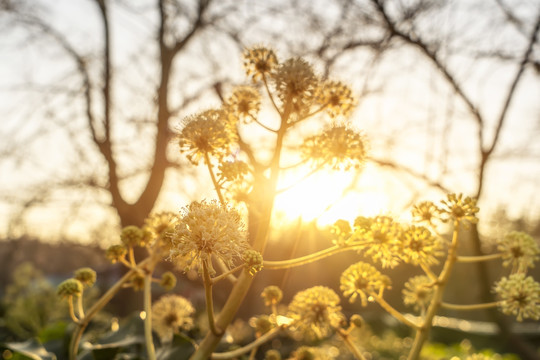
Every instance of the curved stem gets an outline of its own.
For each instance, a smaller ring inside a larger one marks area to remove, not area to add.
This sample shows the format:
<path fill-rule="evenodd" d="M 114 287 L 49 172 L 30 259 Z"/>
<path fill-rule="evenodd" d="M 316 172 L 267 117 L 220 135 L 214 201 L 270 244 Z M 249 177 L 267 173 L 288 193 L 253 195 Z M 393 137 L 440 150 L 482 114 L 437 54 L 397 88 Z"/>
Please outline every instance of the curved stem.
<path fill-rule="evenodd" d="M 437 275 L 426 265 L 422 263 L 420 265 L 422 269 L 425 273 L 430 279 L 431 280 L 435 282 L 437 281 Z"/>
<path fill-rule="evenodd" d="M 498 253 L 494 254 L 485 255 L 477 256 L 458 256 L 457 258 L 457 262 L 464 263 L 471 263 L 475 262 L 488 261 L 497 259 L 502 258 L 503 254 L 501 253 Z"/>
<path fill-rule="evenodd" d="M 270 90 L 268 84 L 265 74 L 262 74 L 262 78 L 264 86 L 273 106 L 277 112 L 278 114 L 282 115 L 282 114 L 274 99 Z"/>
<path fill-rule="evenodd" d="M 152 303 L 151 294 L 152 274 L 149 270 L 144 278 L 144 310 L 146 314 L 144 321 L 144 333 L 148 360 L 156 360 L 155 348 L 154 346 L 152 334 Z"/>
<path fill-rule="evenodd" d="M 212 280 L 209 274 L 207 260 L 203 260 L 203 279 L 205 291 L 206 308 L 208 317 L 209 325 L 211 331 L 214 335 L 219 336 L 222 334 L 222 331 L 217 328 L 215 322 L 214 311 L 213 307 L 212 284 Z"/>
<path fill-rule="evenodd" d="M 79 322 L 79 320 L 75 314 L 74 310 L 73 301 L 73 297 L 74 296 L 70 295 L 67 300 L 68 302 L 68 306 L 70 318 L 76 323 L 78 324 Z"/>
<path fill-rule="evenodd" d="M 283 327 L 276 327 L 258 338 L 251 343 L 239 348 L 232 351 L 220 353 L 213 353 L 210 358 L 216 360 L 225 359 L 229 359 L 240 356 L 263 344 L 277 336 L 281 331 Z"/>
<path fill-rule="evenodd" d="M 243 264 L 242 264 L 218 276 L 211 278 L 211 283 L 214 284 L 219 281 L 225 278 L 229 278 L 233 273 L 240 270 L 246 266 Z M 233 283 L 237 281 L 238 280 L 234 277 L 233 276 L 234 280 Z"/>
<path fill-rule="evenodd" d="M 356 359 L 361 360 L 366 360 L 365 358 L 355 344 L 351 341 L 350 334 L 346 331 L 340 328 L 341 329 L 336 329 L 337 333 L 341 337 L 343 341 L 351 352 L 355 357 Z"/>
<path fill-rule="evenodd" d="M 83 295 L 81 292 L 81 295 L 77 297 L 77 310 L 79 319 L 83 319 L 85 317 L 83 303 Z"/>
<path fill-rule="evenodd" d="M 216 179 L 215 175 L 213 171 L 212 166 L 210 159 L 210 158 L 207 152 L 205 152 L 204 155 L 205 162 L 207 166 L 212 182 L 216 191 L 221 204 L 221 205 L 225 206 L 225 201 L 223 196 L 221 192 L 221 188 Z"/>
<path fill-rule="evenodd" d="M 386 311 L 395 318 L 404 324 L 414 329 L 418 330 L 420 327 L 419 325 L 405 317 L 405 316 L 385 301 L 383 297 L 381 297 L 374 293 L 369 294 L 374 298 L 377 303 Z"/>
<path fill-rule="evenodd" d="M 233 274 L 232 276 L 232 274 L 243 267 L 243 265 L 237 267 L 231 270 L 229 270 L 221 258 L 216 258 L 217 263 L 220 269 L 220 270 L 224 273 L 212 279 L 213 283 L 214 283 L 220 280 L 224 277 L 226 277 L 232 284 L 236 283 L 237 279 Z"/>
<path fill-rule="evenodd" d="M 287 260 L 273 261 L 265 260 L 263 263 L 264 268 L 274 270 L 280 269 L 289 268 L 302 265 L 313 262 L 338 253 L 351 250 L 355 250 L 364 246 L 363 243 L 362 245 L 342 246 L 335 245 L 331 247 L 308 255 L 297 258 Z"/>
<path fill-rule="evenodd" d="M 442 302 L 441 305 L 442 308 L 450 309 L 455 310 L 461 310 L 465 311 L 470 310 L 479 310 L 484 309 L 493 308 L 498 306 L 499 302 L 494 302 L 478 304 L 468 304 L 464 305 L 458 304 L 454 304 Z"/>

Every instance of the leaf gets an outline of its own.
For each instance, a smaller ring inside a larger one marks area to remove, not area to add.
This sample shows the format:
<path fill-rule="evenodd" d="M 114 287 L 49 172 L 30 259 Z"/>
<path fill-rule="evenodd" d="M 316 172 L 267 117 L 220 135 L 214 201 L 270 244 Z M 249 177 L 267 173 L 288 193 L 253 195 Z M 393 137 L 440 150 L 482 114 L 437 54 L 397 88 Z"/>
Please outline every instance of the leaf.
<path fill-rule="evenodd" d="M 12 351 L 23 355 L 33 360 L 57 360 L 56 355 L 47 351 L 36 339 L 30 339 L 24 342 L 12 342 L 4 343 L 3 346 L 4 346 Z"/>

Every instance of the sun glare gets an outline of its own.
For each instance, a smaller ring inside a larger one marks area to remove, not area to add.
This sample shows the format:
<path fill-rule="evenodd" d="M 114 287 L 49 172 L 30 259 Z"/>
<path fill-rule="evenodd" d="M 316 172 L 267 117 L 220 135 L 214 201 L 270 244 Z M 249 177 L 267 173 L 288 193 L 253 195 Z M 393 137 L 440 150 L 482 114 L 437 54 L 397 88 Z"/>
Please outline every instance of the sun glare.
<path fill-rule="evenodd" d="M 351 221 L 359 215 L 372 216 L 386 212 L 389 201 L 387 195 L 374 183 L 370 184 L 364 173 L 356 182 L 354 172 L 328 171 L 322 171 L 291 187 L 293 176 L 283 178 L 280 187 L 288 189 L 276 197 L 275 209 L 277 213 L 283 216 L 285 221 L 292 221 L 301 217 L 303 221 L 315 221 L 322 226 L 334 223 L 337 219 L 343 219 Z"/>

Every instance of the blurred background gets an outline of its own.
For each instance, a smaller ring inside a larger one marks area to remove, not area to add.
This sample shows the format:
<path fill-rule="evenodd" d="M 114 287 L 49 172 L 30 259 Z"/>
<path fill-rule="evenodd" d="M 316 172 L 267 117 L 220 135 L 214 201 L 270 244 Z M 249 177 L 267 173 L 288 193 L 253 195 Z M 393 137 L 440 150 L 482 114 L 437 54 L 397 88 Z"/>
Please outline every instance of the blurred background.
<path fill-rule="evenodd" d="M 459 192 L 478 198 L 481 222 L 471 230 L 469 245 L 462 252 L 476 255 L 493 250 L 494 239 L 512 229 L 527 231 L 537 239 L 540 235 L 540 141 L 540 2 L 536 0 L 294 0 L 0 0 L 0 294 L 4 299 L 4 313 L 10 313 L 24 286 L 14 287 L 23 275 L 29 284 L 40 278 L 55 284 L 80 266 L 92 266 L 113 281 L 120 271 L 103 261 L 103 248 L 117 241 L 120 227 L 141 224 L 152 211 L 178 211 L 191 201 L 216 197 L 204 169 L 191 166 L 179 152 L 174 136 L 182 127 L 182 118 L 194 112 L 218 106 L 234 87 L 246 83 L 241 54 L 244 48 L 259 44 L 273 48 L 281 61 L 294 56 L 306 57 L 321 77 L 340 80 L 350 85 L 358 97 L 358 105 L 349 122 L 363 131 L 370 144 L 369 162 L 359 171 L 320 173 L 280 194 L 276 203 L 272 244 L 278 244 L 280 251 L 267 257 L 276 260 L 283 252 L 296 256 L 329 246 L 328 225 L 338 219 L 385 214 L 407 221 L 414 202 L 441 199 L 448 192 Z M 266 275 L 260 283 L 277 283 L 290 288 L 288 301 L 295 290 L 323 282 L 335 285 L 345 262 L 339 261 L 308 269 L 311 278 L 300 272 Z M 500 263 L 461 270 L 463 278 L 473 277 L 475 286 L 465 285 L 459 275 L 454 278 L 456 298 L 473 302 L 489 296 L 492 282 L 500 275 Z M 25 337 L 39 330 L 39 324 L 24 330 L 10 330 L 9 336 Z M 499 322 L 490 334 L 498 333 L 505 325 L 487 313 L 474 320 Z M 322 123 L 298 130 L 299 139 L 321 128 Z M 256 312 L 261 303 L 255 288 L 249 308 Z M 280 179 L 284 189 L 294 183 L 293 176 Z M 538 326 L 534 327 L 528 336 L 538 337 Z M 401 287 L 394 286 L 398 298 Z M 122 305 L 118 310 L 132 310 Z"/>

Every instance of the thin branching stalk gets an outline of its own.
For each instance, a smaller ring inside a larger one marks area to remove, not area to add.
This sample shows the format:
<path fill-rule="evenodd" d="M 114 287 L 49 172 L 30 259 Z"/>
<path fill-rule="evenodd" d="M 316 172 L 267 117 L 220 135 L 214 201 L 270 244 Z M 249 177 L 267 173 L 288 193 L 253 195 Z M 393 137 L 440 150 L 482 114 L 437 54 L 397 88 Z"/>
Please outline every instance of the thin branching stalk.
<path fill-rule="evenodd" d="M 494 302 L 478 304 L 467 304 L 463 305 L 459 304 L 454 304 L 443 302 L 442 301 L 441 306 L 442 308 L 455 310 L 466 311 L 479 310 L 493 308 L 497 307 L 499 304 L 499 302 Z"/>
<path fill-rule="evenodd" d="M 81 292 L 81 295 L 77 297 L 77 309 L 78 317 L 79 319 L 83 319 L 85 316 L 83 304 L 83 295 Z"/>
<path fill-rule="evenodd" d="M 232 351 L 220 353 L 212 353 L 211 358 L 215 360 L 226 359 L 231 359 L 240 356 L 249 352 L 277 336 L 281 331 L 283 327 L 276 327 L 265 334 L 259 337 L 251 343 L 239 348 Z"/>
<path fill-rule="evenodd" d="M 71 295 L 69 295 L 68 300 L 68 306 L 70 318 L 76 323 L 79 323 L 79 320 L 75 314 L 74 309 L 73 300 L 73 296 Z"/>
<path fill-rule="evenodd" d="M 206 307 L 209 325 L 211 331 L 214 335 L 219 336 L 224 332 L 220 330 L 216 327 L 214 313 L 213 302 L 212 289 L 213 283 L 211 278 L 209 274 L 207 260 L 203 261 L 203 278 L 205 293 Z"/>
<path fill-rule="evenodd" d="M 502 258 L 503 254 L 501 253 L 498 253 L 494 254 L 485 255 L 477 256 L 458 256 L 457 258 L 457 262 L 464 263 L 470 263 L 495 260 Z"/>
<path fill-rule="evenodd" d="M 265 260 L 263 263 L 264 268 L 273 270 L 289 268 L 303 265 L 309 263 L 314 262 L 341 252 L 353 250 L 356 250 L 365 246 L 364 244 L 360 245 L 355 244 L 350 246 L 340 246 L 336 245 L 326 249 L 307 255 L 297 258 L 286 260 L 275 261 Z"/>
<path fill-rule="evenodd" d="M 358 348 L 353 342 L 349 333 L 349 332 L 343 329 L 336 329 L 338 335 L 340 336 L 347 347 L 355 357 L 356 359 L 361 360 L 366 360 L 366 359 L 362 354 Z"/>
<path fill-rule="evenodd" d="M 245 264 L 242 264 L 226 272 L 215 277 L 211 278 L 211 283 L 214 284 L 221 280 L 225 278 L 229 278 L 231 275 L 245 267 Z M 237 281 L 238 280 L 234 277 L 233 276 L 234 280 L 233 283 Z"/>
<path fill-rule="evenodd" d="M 396 319 L 403 323 L 404 324 L 412 328 L 417 330 L 421 327 L 416 323 L 410 320 L 401 313 L 398 311 L 387 302 L 385 301 L 383 297 L 378 295 L 374 293 L 373 293 L 371 294 L 370 294 L 381 307 Z"/>
<path fill-rule="evenodd" d="M 213 184 L 219 199 L 222 206 L 225 206 L 226 203 L 221 191 L 221 188 L 215 176 L 212 166 L 210 158 L 207 152 L 204 152 L 204 158 Z"/>
<path fill-rule="evenodd" d="M 152 301 L 151 296 L 152 274 L 149 270 L 144 278 L 144 297 L 143 301 L 144 305 L 144 309 L 146 316 L 144 320 L 144 332 L 147 355 L 149 360 L 156 360 L 156 356 L 152 334 Z"/>

